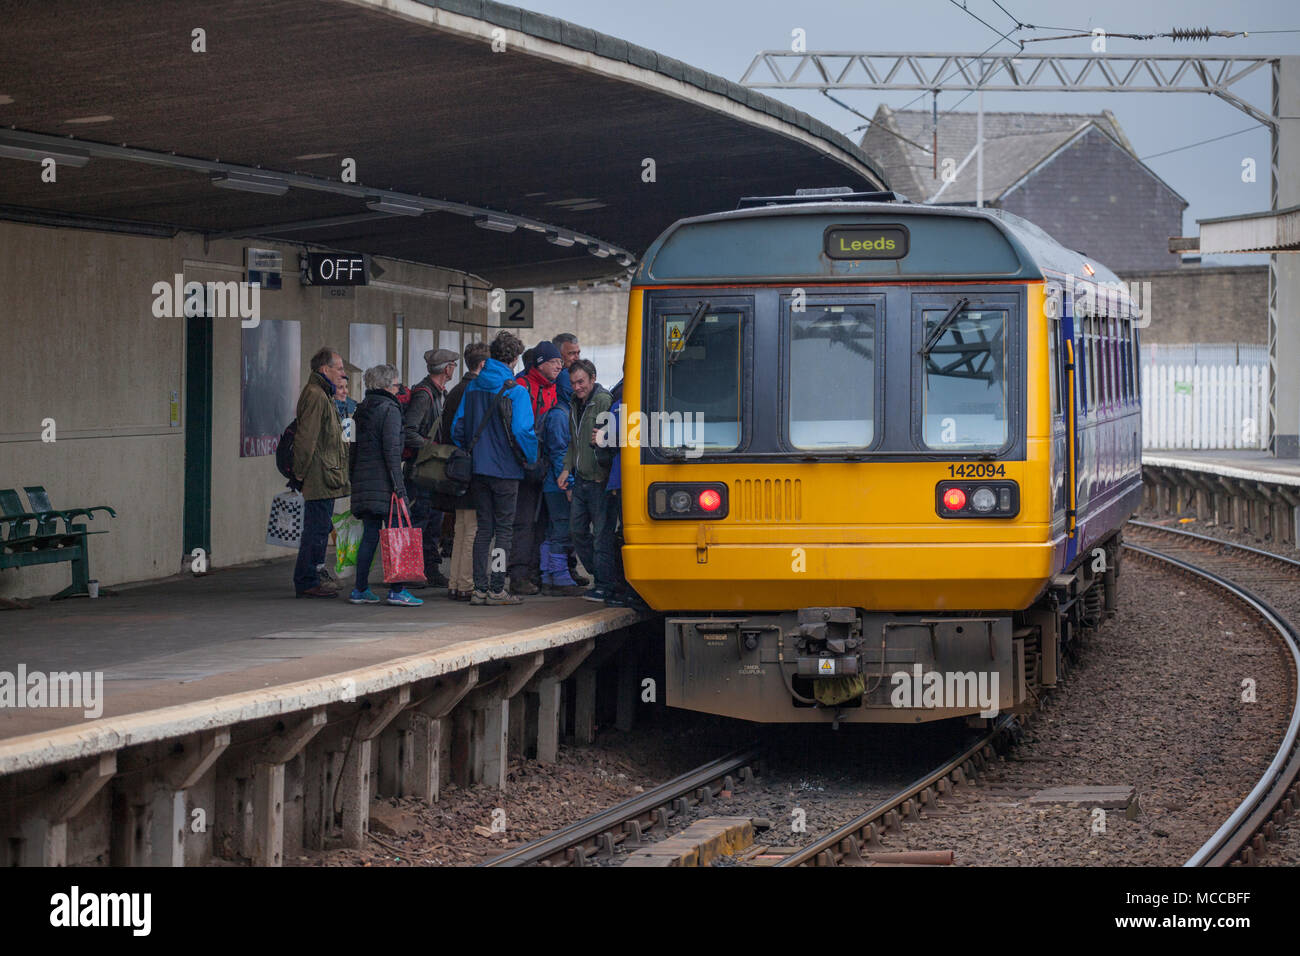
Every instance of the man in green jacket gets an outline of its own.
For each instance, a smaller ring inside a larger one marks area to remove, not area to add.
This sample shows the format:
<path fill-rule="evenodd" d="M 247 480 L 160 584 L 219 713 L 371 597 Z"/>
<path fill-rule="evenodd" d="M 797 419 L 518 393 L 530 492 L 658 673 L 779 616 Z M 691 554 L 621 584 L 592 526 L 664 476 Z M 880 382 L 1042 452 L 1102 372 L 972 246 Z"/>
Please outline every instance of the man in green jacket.
<path fill-rule="evenodd" d="M 608 478 L 610 459 L 597 453 L 596 434 L 607 422 L 612 404 L 610 393 L 596 381 L 596 367 L 588 359 L 578 359 L 568 368 L 573 397 L 570 403 L 570 443 L 558 484 L 568 492 L 571 500 L 570 527 L 574 547 L 584 568 L 594 575 L 594 586 L 581 596 L 594 602 L 602 602 L 613 593 L 615 568 L 613 558 L 615 524 L 605 492 L 605 485 Z"/>
<path fill-rule="evenodd" d="M 323 348 L 310 359 L 311 373 L 297 403 L 297 422 L 293 445 L 293 473 L 305 499 L 303 527 L 294 575 L 295 592 L 298 597 L 333 598 L 338 590 L 323 586 L 317 569 L 323 564 L 332 522 L 335 498 L 349 496 L 351 492 L 342 426 L 333 401 L 346 373 L 341 355 L 329 348 Z"/>

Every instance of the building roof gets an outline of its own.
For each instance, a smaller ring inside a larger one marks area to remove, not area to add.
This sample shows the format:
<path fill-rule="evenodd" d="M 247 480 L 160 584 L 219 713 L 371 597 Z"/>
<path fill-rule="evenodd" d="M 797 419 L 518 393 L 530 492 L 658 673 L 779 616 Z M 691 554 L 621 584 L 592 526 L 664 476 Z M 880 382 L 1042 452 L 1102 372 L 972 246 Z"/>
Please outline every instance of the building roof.
<path fill-rule="evenodd" d="M 977 166 L 974 154 L 977 141 L 977 113 L 955 112 L 940 115 L 938 126 L 938 178 L 935 174 L 933 112 L 925 110 L 894 111 L 882 104 L 861 142 L 863 149 L 875 158 L 892 188 L 914 200 L 953 204 L 977 201 Z M 1094 114 L 1010 112 L 984 112 L 984 200 L 991 203 L 1091 124 L 1140 162 L 1114 116 L 1108 111 Z M 944 183 L 943 163 L 950 158 L 958 171 L 954 182 Z"/>
<path fill-rule="evenodd" d="M 1199 250 L 1202 254 L 1237 253 L 1268 253 L 1300 251 L 1300 205 L 1287 208 L 1197 220 L 1200 227 Z"/>
<path fill-rule="evenodd" d="M 181 229 L 217 236 L 263 237 L 462 269 L 504 285 L 542 284 L 620 274 L 624 269 L 604 247 L 564 241 L 574 233 L 637 255 L 673 219 L 731 204 L 744 194 L 787 192 L 808 185 L 883 186 L 882 179 L 857 145 L 796 109 L 654 51 L 557 19 L 486 0 L 223 0 L 219 16 L 195 0 L 144 4 L 128 0 L 74 0 L 66 4 L 25 4 L 6 11 L 0 46 L 5 76 L 0 94 L 0 137 L 36 134 L 46 141 L 0 153 L 0 217 L 56 225 L 78 224 L 158 235 Z M 57 184 L 41 184 L 39 167 L 12 155 L 55 146 L 64 154 L 89 154 L 87 163 L 59 162 Z M 213 187 L 213 178 L 232 177 L 246 184 L 250 173 L 291 182 L 279 195 Z M 532 223 L 506 232 L 490 213 L 528 218 Z M 207 53 L 192 52 L 190 32 L 204 27 Z M 355 185 L 341 182 L 341 161 L 355 159 Z M 444 204 L 418 215 L 400 214 L 425 201 Z M 642 180 L 646 158 L 657 164 L 654 182 Z"/>

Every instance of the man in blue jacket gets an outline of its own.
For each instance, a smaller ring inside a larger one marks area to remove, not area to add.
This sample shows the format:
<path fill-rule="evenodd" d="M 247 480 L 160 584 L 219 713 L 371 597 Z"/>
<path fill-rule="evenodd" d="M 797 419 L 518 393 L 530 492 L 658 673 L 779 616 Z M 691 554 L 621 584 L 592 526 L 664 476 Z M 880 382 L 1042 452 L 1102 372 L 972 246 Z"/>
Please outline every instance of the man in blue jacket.
<path fill-rule="evenodd" d="M 521 340 L 503 329 L 491 343 L 487 360 L 478 375 L 465 390 L 451 430 L 454 443 L 471 454 L 473 462 L 470 492 L 477 514 L 477 531 L 473 549 L 473 589 L 470 605 L 504 605 L 521 603 L 522 599 L 506 590 L 506 561 L 512 546 L 512 529 L 519 485 L 526 464 L 537 461 L 538 447 L 529 392 L 514 381 L 513 366 L 524 349 Z"/>
<path fill-rule="evenodd" d="M 585 589 L 577 584 L 571 573 L 568 561 L 572 548 L 570 530 L 570 503 L 565 490 L 560 488 L 556 480 L 564 469 L 564 461 L 570 442 L 569 404 L 573 392 L 565 374 L 562 380 L 557 380 L 556 404 L 543 416 L 539 439 L 546 466 L 542 485 L 547 517 L 546 536 L 541 546 L 540 561 L 542 580 L 541 594 L 556 596 L 580 596 Z"/>

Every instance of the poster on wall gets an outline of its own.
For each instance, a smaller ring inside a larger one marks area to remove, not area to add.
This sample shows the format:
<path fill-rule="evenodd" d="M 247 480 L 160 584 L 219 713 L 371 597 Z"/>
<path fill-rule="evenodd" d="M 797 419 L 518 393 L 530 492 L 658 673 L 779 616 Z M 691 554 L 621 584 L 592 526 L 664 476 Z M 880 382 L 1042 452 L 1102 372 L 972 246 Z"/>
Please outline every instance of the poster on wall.
<path fill-rule="evenodd" d="M 284 429 L 294 417 L 301 384 L 301 331 L 299 322 L 288 320 L 263 320 L 257 326 L 242 328 L 240 446 L 240 457 L 255 457 L 273 454 Z"/>
<path fill-rule="evenodd" d="M 363 372 L 377 365 L 387 364 L 387 347 L 388 327 L 382 324 L 352 323 L 349 328 L 349 351 L 348 360 Z"/>
<path fill-rule="evenodd" d="M 426 329 L 411 328 L 406 331 L 408 345 L 407 366 L 407 377 L 405 381 L 408 387 L 413 385 L 425 377 L 427 370 L 423 357 L 425 352 L 434 347 L 434 334 L 432 330 Z"/>

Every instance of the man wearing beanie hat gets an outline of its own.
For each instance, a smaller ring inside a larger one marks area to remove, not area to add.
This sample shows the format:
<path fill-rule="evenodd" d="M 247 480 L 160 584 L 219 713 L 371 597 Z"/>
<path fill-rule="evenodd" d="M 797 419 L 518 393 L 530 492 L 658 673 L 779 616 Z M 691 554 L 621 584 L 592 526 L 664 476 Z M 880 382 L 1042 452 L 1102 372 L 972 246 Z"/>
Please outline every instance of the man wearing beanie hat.
<path fill-rule="evenodd" d="M 534 477 L 526 475 L 519 487 L 513 529 L 513 538 L 509 569 L 511 592 L 525 595 L 538 594 L 541 579 L 540 546 L 546 532 L 546 516 L 544 512 L 541 475 Z M 528 357 L 524 371 L 515 380 L 527 388 L 534 413 L 534 421 L 540 423 L 548 411 L 555 406 L 557 399 L 555 380 L 563 366 L 560 350 L 550 341 L 544 339 L 526 353 Z"/>
<path fill-rule="evenodd" d="M 407 464 L 408 487 L 412 490 L 411 520 L 413 527 L 421 528 L 426 579 L 431 587 L 444 587 L 448 584 L 439 567 L 441 561 L 440 546 L 442 512 L 435 510 L 429 492 L 416 492 L 409 480 L 410 463 L 423 445 L 428 441 L 450 444 L 450 436 L 441 436 L 441 419 L 449 380 L 454 376 L 460 357 L 456 351 L 440 348 L 427 350 L 424 354 L 428 375 L 411 388 L 411 396 L 403 415 L 404 437 L 404 459 Z"/>

